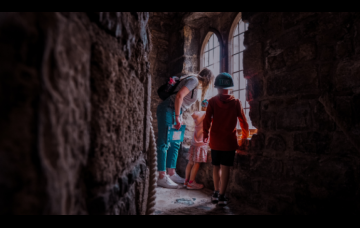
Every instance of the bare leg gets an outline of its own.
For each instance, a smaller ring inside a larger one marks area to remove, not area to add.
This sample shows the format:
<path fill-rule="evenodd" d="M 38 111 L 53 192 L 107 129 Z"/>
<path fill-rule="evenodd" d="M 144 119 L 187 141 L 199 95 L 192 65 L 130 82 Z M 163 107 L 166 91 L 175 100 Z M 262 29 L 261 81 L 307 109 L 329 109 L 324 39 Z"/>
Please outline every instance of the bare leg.
<path fill-rule="evenodd" d="M 220 177 L 220 166 L 213 166 L 213 175 L 214 185 L 215 191 L 219 191 L 220 187 L 219 189 L 220 185 L 219 187 Z"/>
<path fill-rule="evenodd" d="M 229 180 L 230 174 L 230 168 L 232 167 L 226 166 L 221 165 L 221 180 L 220 195 L 224 195 L 226 191 Z"/>
<path fill-rule="evenodd" d="M 195 163 L 192 168 L 191 171 L 190 179 L 188 180 L 193 181 L 194 181 L 200 166 L 200 163 Z"/>
<path fill-rule="evenodd" d="M 189 162 L 186 168 L 186 172 L 185 179 L 188 180 L 190 179 L 190 174 L 193 166 L 193 162 L 189 161 Z"/>
<path fill-rule="evenodd" d="M 163 179 L 165 177 L 166 173 L 165 171 L 159 171 L 159 179 Z"/>
<path fill-rule="evenodd" d="M 169 176 L 173 176 L 175 173 L 175 169 L 169 168 L 167 168 L 167 171 Z"/>

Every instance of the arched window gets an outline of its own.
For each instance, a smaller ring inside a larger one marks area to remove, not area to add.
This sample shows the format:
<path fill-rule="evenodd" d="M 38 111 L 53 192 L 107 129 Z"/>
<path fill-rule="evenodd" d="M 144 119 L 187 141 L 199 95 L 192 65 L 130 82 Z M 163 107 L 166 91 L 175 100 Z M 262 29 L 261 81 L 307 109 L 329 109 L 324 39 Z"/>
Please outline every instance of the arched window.
<path fill-rule="evenodd" d="M 202 49 L 201 61 L 200 65 L 201 69 L 205 67 L 212 71 L 215 77 L 220 73 L 221 63 L 220 65 L 221 59 L 221 45 L 219 40 L 216 34 L 212 32 L 209 32 L 204 41 Z M 217 92 L 213 86 L 214 85 L 211 85 L 206 94 L 205 98 L 208 99 L 212 97 L 217 95 Z"/>
<path fill-rule="evenodd" d="M 248 27 L 248 23 L 244 23 L 241 19 L 241 12 L 237 17 L 234 22 L 230 32 L 229 53 L 230 54 L 229 59 L 230 64 L 229 68 L 232 76 L 233 76 L 234 82 L 233 94 L 236 98 L 240 100 L 244 109 L 245 114 L 249 124 L 249 129 L 256 129 L 252 124 L 249 116 L 250 108 L 249 104 L 246 100 L 246 93 L 247 81 L 244 77 L 243 68 L 243 53 L 245 49 L 243 42 L 244 42 L 244 34 Z M 238 129 L 240 126 L 238 123 Z"/>

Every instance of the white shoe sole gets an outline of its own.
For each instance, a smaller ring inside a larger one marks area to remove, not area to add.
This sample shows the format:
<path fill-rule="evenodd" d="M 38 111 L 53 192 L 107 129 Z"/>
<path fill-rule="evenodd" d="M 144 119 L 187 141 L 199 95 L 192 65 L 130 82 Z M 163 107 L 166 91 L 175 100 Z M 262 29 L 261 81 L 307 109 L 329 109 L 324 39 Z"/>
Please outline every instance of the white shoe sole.
<path fill-rule="evenodd" d="M 185 179 L 182 181 L 175 181 L 171 179 L 174 183 L 181 184 L 183 185 L 185 180 Z"/>
<path fill-rule="evenodd" d="M 158 183 L 157 186 L 160 187 L 171 189 L 177 189 L 180 187 L 178 185 L 174 186 L 176 185 L 162 185 Z"/>

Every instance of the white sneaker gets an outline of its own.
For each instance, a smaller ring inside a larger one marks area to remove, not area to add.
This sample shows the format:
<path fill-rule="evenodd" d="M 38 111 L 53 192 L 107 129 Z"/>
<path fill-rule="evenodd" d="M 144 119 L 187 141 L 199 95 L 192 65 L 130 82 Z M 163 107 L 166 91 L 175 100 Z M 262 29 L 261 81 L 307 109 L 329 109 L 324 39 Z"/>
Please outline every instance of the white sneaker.
<path fill-rule="evenodd" d="M 171 180 L 171 178 L 167 175 L 165 175 L 163 179 L 158 178 L 157 185 L 161 187 L 173 189 L 177 189 L 179 186 Z"/>
<path fill-rule="evenodd" d="M 175 172 L 176 173 L 172 176 L 170 176 L 170 179 L 174 182 L 180 184 L 184 184 L 185 180 L 186 179 L 182 178 Z"/>

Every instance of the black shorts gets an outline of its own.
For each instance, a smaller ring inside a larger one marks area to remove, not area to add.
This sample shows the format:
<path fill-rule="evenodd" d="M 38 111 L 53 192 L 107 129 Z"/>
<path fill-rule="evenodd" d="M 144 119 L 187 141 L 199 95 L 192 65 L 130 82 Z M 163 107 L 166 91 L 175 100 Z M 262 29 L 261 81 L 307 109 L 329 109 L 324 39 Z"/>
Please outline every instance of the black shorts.
<path fill-rule="evenodd" d="M 211 150 L 212 161 L 212 165 L 216 166 L 220 166 L 220 165 L 232 167 L 234 162 L 235 155 L 235 151 L 225 151 Z"/>

